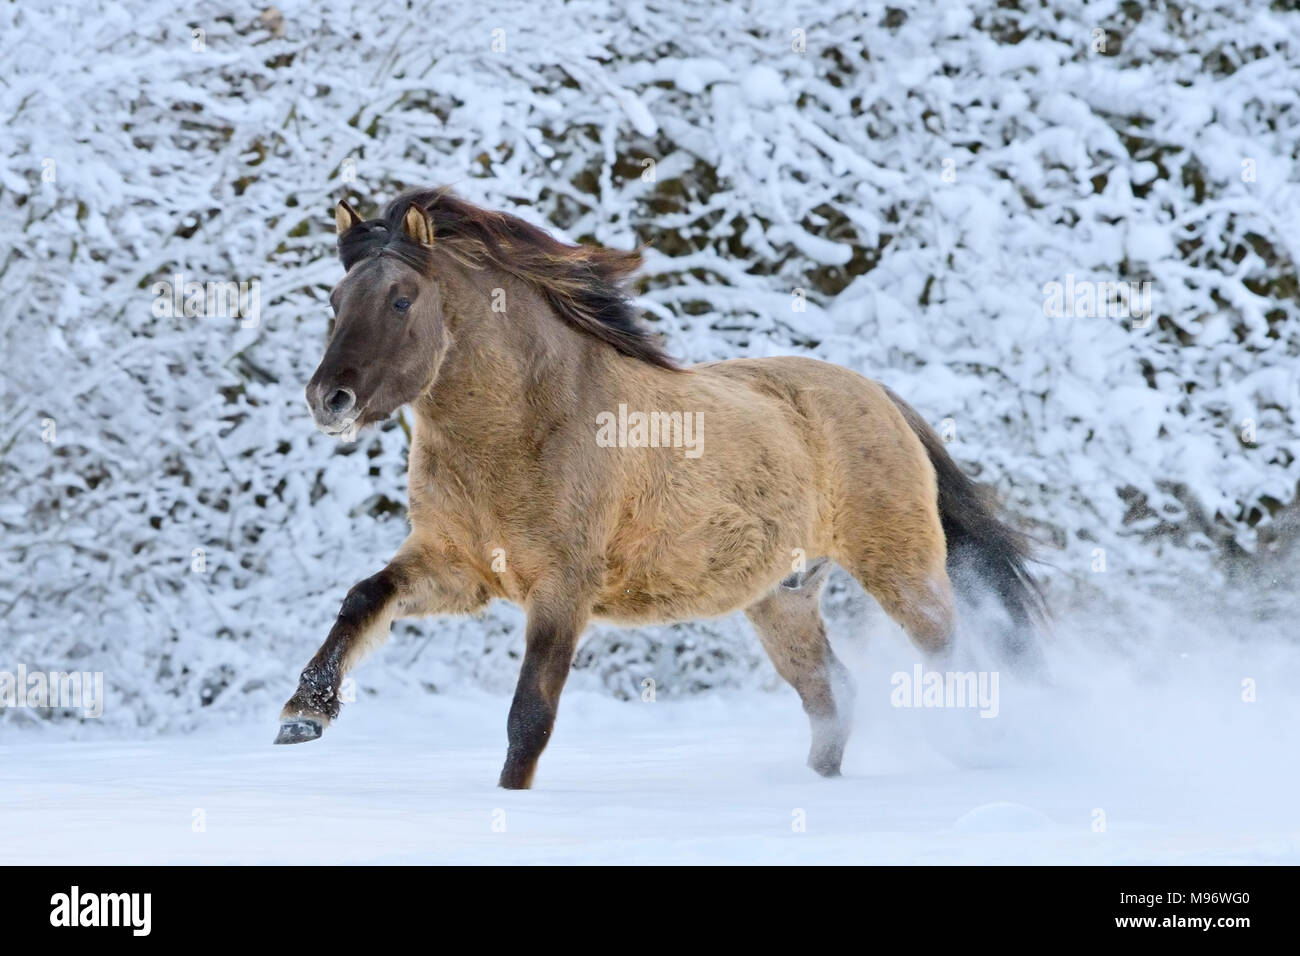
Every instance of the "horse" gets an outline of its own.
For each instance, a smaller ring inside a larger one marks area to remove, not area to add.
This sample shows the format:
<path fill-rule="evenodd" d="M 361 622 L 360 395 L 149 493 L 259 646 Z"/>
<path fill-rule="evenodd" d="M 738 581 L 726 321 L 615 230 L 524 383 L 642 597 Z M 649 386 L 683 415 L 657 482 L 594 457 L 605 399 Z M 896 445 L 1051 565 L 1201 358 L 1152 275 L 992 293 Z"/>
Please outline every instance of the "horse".
<path fill-rule="evenodd" d="M 958 557 L 1000 597 L 1019 636 L 1042 610 L 1025 537 L 999 518 L 988 494 L 963 473 L 923 417 L 889 389 L 847 368 L 805 357 L 741 358 L 682 367 L 643 323 L 625 285 L 641 263 L 640 253 L 565 242 L 513 215 L 480 208 L 440 187 L 401 193 L 377 219 L 365 220 L 344 199 L 334 211 L 344 276 L 329 296 L 335 317 L 323 357 L 305 389 L 316 428 L 344 437 L 410 406 L 414 420 L 408 463 L 409 535 L 385 568 L 349 589 L 335 622 L 281 713 L 278 745 L 316 740 L 340 713 L 340 683 L 398 618 L 475 613 L 496 597 L 525 610 L 525 651 L 507 721 L 507 750 L 499 786 L 528 789 L 554 727 L 558 704 L 582 632 L 590 621 L 644 626 L 745 612 L 778 673 L 797 690 L 812 727 L 808 766 L 823 776 L 838 776 L 849 730 L 854 684 L 828 642 L 818 600 L 832 562 L 848 571 L 927 655 L 943 655 L 952 642 L 956 614 L 949 570 Z"/>

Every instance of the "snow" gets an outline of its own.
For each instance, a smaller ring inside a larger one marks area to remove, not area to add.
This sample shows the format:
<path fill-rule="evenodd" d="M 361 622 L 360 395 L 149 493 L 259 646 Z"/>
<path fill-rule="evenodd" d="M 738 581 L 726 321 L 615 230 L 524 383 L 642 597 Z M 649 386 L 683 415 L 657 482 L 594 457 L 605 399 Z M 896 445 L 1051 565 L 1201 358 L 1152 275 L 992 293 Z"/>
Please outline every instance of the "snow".
<path fill-rule="evenodd" d="M 975 710 L 891 707 L 891 674 L 910 671 L 917 658 L 897 634 L 832 635 L 858 686 L 857 726 L 839 779 L 822 779 L 803 766 L 808 729 L 796 696 L 783 684 L 773 693 L 732 692 L 620 702 L 594 691 L 572 690 L 563 697 L 556 731 L 530 792 L 505 792 L 493 786 L 504 754 L 505 696 L 472 691 L 443 694 L 362 694 L 317 743 L 274 748 L 275 713 L 186 735 L 135 736 L 108 732 L 70 742 L 51 732 L 8 736 L 0 746 L 9 781 L 0 796 L 0 863 L 20 865 L 43 863 L 900 863 L 1300 863 L 1300 827 L 1293 809 L 1300 770 L 1292 757 L 1300 704 L 1291 689 L 1300 675 L 1300 654 L 1281 640 L 1236 642 L 1204 622 L 1145 622 L 1119 646 L 1106 646 L 1076 618 L 1049 648 L 1049 686 L 1002 676 L 998 717 L 986 720 Z M 1242 679 L 1258 680 L 1258 700 L 1243 701 Z M 385 651 L 365 672 L 396 665 Z"/>

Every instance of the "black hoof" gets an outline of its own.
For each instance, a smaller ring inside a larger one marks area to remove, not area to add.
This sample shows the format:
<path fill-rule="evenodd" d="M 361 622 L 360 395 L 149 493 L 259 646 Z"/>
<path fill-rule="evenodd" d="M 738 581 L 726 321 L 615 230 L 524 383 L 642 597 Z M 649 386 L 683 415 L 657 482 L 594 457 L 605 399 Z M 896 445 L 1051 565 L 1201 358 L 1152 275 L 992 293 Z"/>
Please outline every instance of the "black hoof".
<path fill-rule="evenodd" d="M 317 739 L 323 734 L 323 724 L 318 720 L 307 717 L 297 717 L 282 720 L 277 736 L 274 741 L 275 745 L 301 743 Z"/>

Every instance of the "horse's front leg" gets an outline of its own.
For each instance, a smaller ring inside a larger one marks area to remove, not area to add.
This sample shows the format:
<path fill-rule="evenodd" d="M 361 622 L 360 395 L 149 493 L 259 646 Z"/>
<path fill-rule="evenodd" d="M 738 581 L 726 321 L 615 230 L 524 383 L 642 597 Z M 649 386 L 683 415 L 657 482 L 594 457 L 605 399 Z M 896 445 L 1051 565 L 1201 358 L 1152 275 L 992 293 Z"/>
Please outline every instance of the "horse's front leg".
<path fill-rule="evenodd" d="M 508 752 L 498 785 L 507 789 L 526 789 L 530 787 L 540 755 L 548 742 L 554 725 L 560 694 L 570 669 L 580 634 L 586 622 L 587 613 L 572 599 L 550 597 L 530 600 L 526 629 L 526 647 L 516 691 L 508 717 Z"/>
<path fill-rule="evenodd" d="M 486 594 L 431 553 L 408 540 L 398 554 L 383 570 L 355 585 L 347 595 L 326 640 L 302 672 L 297 690 L 283 708 L 276 744 L 300 743 L 318 738 L 339 712 L 341 682 L 368 652 L 384 642 L 394 619 L 442 613 L 470 613 L 486 602 Z"/>

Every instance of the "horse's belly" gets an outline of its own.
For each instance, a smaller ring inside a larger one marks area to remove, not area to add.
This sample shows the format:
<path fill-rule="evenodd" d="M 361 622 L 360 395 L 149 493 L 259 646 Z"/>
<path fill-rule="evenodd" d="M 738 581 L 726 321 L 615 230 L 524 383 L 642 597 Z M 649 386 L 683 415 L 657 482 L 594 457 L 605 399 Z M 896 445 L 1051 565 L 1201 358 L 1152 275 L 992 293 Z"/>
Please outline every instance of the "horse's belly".
<path fill-rule="evenodd" d="M 759 525 L 730 535 L 668 535 L 642 540 L 644 550 L 611 554 L 607 567 L 607 585 L 593 608 L 593 616 L 621 623 L 666 623 L 721 616 L 745 607 L 762 597 L 791 571 L 792 562 L 797 562 L 804 549 L 780 539 L 787 537 L 774 526 Z"/>
<path fill-rule="evenodd" d="M 622 593 L 609 592 L 593 607 L 592 616 L 596 619 L 624 625 L 638 625 L 680 623 L 726 615 L 754 603 L 780 579 L 780 575 L 773 575 L 770 585 L 753 587 L 670 592 L 659 589 L 626 588 Z"/>

